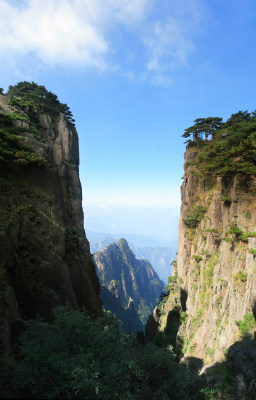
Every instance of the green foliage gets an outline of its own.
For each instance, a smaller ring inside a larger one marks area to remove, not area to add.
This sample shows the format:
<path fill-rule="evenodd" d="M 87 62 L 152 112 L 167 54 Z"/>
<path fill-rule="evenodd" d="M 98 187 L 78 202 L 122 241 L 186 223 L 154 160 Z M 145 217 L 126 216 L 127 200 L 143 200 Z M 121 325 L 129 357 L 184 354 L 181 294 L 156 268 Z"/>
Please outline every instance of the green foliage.
<path fill-rule="evenodd" d="M 247 242 L 248 242 L 248 238 L 251 237 L 256 237 L 256 232 L 247 232 L 245 233 L 241 236 L 240 240 Z"/>
<path fill-rule="evenodd" d="M 219 263 L 219 254 L 217 253 L 218 254 L 213 254 L 210 258 L 207 265 L 209 266 L 207 267 L 211 267 L 209 268 L 213 267 Z"/>
<path fill-rule="evenodd" d="M 211 229 L 206 229 L 205 232 L 214 233 L 218 233 L 218 229 L 214 228 L 209 228 Z"/>
<path fill-rule="evenodd" d="M 246 175 L 256 175 L 256 129 L 255 112 L 251 113 L 239 111 L 238 113 L 234 114 L 228 119 L 226 123 L 220 123 L 213 132 L 212 141 L 207 140 L 208 136 L 205 130 L 205 140 L 203 140 L 197 121 L 194 126 L 187 129 L 182 137 L 189 137 L 193 134 L 195 142 L 188 141 L 189 145 L 196 144 L 198 152 L 196 159 L 189 164 L 194 166 L 198 174 L 205 179 L 210 176 L 219 176 L 227 174 L 232 175 L 238 173 Z"/>
<path fill-rule="evenodd" d="M 32 152 L 32 149 L 24 143 L 25 138 L 19 134 L 24 130 L 14 125 L 14 121 L 21 118 L 20 116 L 14 113 L 12 114 L 0 114 L 0 162 L 7 166 L 14 164 L 19 165 L 27 165 L 36 164 L 42 166 L 48 165 L 46 161 L 43 157 L 38 156 L 36 153 Z"/>
<path fill-rule="evenodd" d="M 202 260 L 203 259 L 201 255 L 193 255 L 192 258 L 196 260 L 198 262 Z"/>
<path fill-rule="evenodd" d="M 75 227 L 70 227 L 66 228 L 66 231 L 68 234 L 75 235 L 77 234 L 77 231 Z"/>
<path fill-rule="evenodd" d="M 169 276 L 168 279 L 168 284 L 164 287 L 164 291 L 161 294 L 163 299 L 166 299 L 165 302 L 167 299 L 167 297 L 170 291 L 175 291 L 175 286 L 177 285 L 178 275 L 177 271 L 175 268 L 173 275 Z M 174 265 L 176 268 L 176 265 L 177 261 L 175 260 L 173 261 L 172 261 L 171 265 Z M 161 299 L 161 296 L 160 297 Z"/>
<path fill-rule="evenodd" d="M 202 325 L 202 321 L 203 311 L 204 310 L 200 309 L 198 310 L 197 310 L 196 314 L 192 319 L 191 321 L 192 327 L 198 327 Z"/>
<path fill-rule="evenodd" d="M 232 223 L 231 223 L 229 230 L 226 233 L 226 235 L 230 234 L 233 236 L 234 240 L 240 240 L 244 242 L 248 242 L 248 238 L 251 237 L 256 237 L 256 232 L 244 232 L 238 227 L 236 222 Z M 231 241 L 232 239 L 230 240 L 225 240 L 227 241 Z M 230 238 L 225 238 L 228 239 Z"/>
<path fill-rule="evenodd" d="M 222 239 L 224 240 L 224 241 L 228 243 L 233 242 L 233 239 L 231 238 L 226 237 Z"/>
<path fill-rule="evenodd" d="M 20 354 L 15 366 L 3 360 L 0 366 L 1 380 L 8 383 L 11 390 L 10 396 L 17 398 L 72 399 L 72 398 L 94 400 L 126 400 L 130 399 L 137 400 L 153 399 L 186 400 L 190 399 L 190 394 L 194 391 L 190 374 L 184 366 L 177 364 L 171 347 L 162 349 L 153 344 L 147 345 L 138 345 L 134 339 L 130 336 L 119 335 L 116 320 L 109 314 L 92 322 L 85 311 L 70 311 L 60 306 L 54 312 L 55 318 L 52 324 L 45 323 L 39 320 L 31 321 L 29 330 L 25 333 L 21 342 Z"/>
<path fill-rule="evenodd" d="M 188 315 L 187 312 L 182 312 L 180 315 L 180 320 L 182 324 L 186 324 L 188 319 Z"/>
<path fill-rule="evenodd" d="M 36 119 L 36 112 L 42 113 L 46 113 L 52 116 L 55 116 L 60 113 L 63 113 L 65 118 L 72 123 L 74 122 L 73 116 L 67 104 L 61 103 L 56 95 L 46 89 L 44 86 L 36 84 L 35 82 L 28 82 L 24 81 L 20 82 L 14 86 L 10 86 L 7 93 L 10 97 L 11 104 L 15 105 L 26 111 L 32 120 Z"/>
<path fill-rule="evenodd" d="M 193 241 L 195 234 L 195 228 L 192 228 L 188 229 L 185 233 L 186 238 L 190 241 Z"/>
<path fill-rule="evenodd" d="M 182 137 L 187 138 L 193 137 L 193 141 L 199 142 L 202 141 L 204 134 L 206 141 L 209 136 L 214 137 L 216 132 L 222 125 L 222 118 L 216 117 L 210 117 L 206 118 L 199 118 L 193 121 L 196 123 L 192 126 L 186 129 Z M 190 138 L 186 143 L 192 144 Z"/>
<path fill-rule="evenodd" d="M 139 305 L 137 313 L 143 325 L 145 325 L 152 311 L 147 304 L 145 300 L 146 299 L 141 299 Z"/>
<path fill-rule="evenodd" d="M 246 283 L 247 281 L 247 275 L 248 277 L 247 273 L 245 273 L 241 271 L 237 272 L 233 277 L 234 281 L 240 283 L 238 282 Z"/>
<path fill-rule="evenodd" d="M 233 224 L 232 222 L 228 231 L 226 231 L 226 234 L 230 234 L 235 236 L 236 239 L 240 239 L 244 233 L 237 225 L 238 224 L 234 222 Z"/>
<path fill-rule="evenodd" d="M 255 256 L 256 256 L 256 249 L 255 248 L 251 248 L 249 251 L 249 254 L 251 254 Z"/>
<path fill-rule="evenodd" d="M 211 266 L 207 266 L 209 267 L 204 270 L 205 283 L 206 285 L 212 287 L 213 273 L 213 267 Z"/>
<path fill-rule="evenodd" d="M 252 312 L 249 313 L 244 315 L 243 320 L 236 321 L 236 323 L 242 335 L 247 335 L 251 333 L 255 328 L 255 321 L 254 316 Z"/>
<path fill-rule="evenodd" d="M 183 219 L 184 222 L 187 227 L 192 228 L 196 228 L 202 220 L 204 217 L 206 210 L 207 212 L 207 207 L 201 206 L 196 206 L 193 211 L 187 215 L 187 217 Z"/>
<path fill-rule="evenodd" d="M 219 389 L 211 387 L 205 387 L 207 388 L 202 388 L 197 395 L 198 397 L 195 399 L 198 400 L 217 400 L 221 398 Z"/>
<path fill-rule="evenodd" d="M 226 196 L 223 196 L 219 198 L 219 201 L 223 201 L 225 206 L 230 206 L 232 202 L 232 199 L 231 198 Z"/>
<path fill-rule="evenodd" d="M 206 358 L 208 356 L 210 356 L 210 358 L 213 358 L 215 353 L 215 349 L 213 348 L 207 348 L 205 354 Z"/>

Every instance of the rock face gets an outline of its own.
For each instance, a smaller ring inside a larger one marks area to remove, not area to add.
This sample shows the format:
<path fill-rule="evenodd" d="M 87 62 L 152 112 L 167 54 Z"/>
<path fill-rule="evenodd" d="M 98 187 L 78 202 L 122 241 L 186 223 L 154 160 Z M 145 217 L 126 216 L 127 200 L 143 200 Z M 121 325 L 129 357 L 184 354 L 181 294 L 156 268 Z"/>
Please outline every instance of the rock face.
<path fill-rule="evenodd" d="M 119 322 L 119 332 L 122 334 L 133 334 L 134 337 L 136 337 L 137 333 L 143 331 L 144 327 L 135 309 L 133 300 L 131 298 L 126 308 L 122 307 L 120 300 L 113 295 L 105 286 L 101 286 L 100 295 L 105 309 L 109 311 L 116 316 Z"/>
<path fill-rule="evenodd" d="M 220 177 L 207 188 L 207 182 L 200 180 L 196 174 L 191 173 L 189 162 L 196 157 L 197 152 L 189 150 L 185 154 L 185 169 L 184 182 L 181 188 L 181 195 L 182 201 L 179 230 L 179 242 L 177 262 L 177 283 L 171 292 L 164 307 L 167 315 L 174 309 L 179 312 L 181 324 L 178 331 L 177 344 L 182 356 L 187 357 L 195 357 L 202 360 L 207 364 L 222 360 L 226 351 L 237 341 L 241 340 L 242 334 L 253 334 L 255 327 L 252 312 L 255 316 L 256 292 L 256 182 L 255 176 L 238 174 Z M 162 318 L 160 330 L 166 329 L 166 318 Z"/>
<path fill-rule="evenodd" d="M 24 136 L 26 144 L 32 147 L 34 153 L 39 155 L 47 161 L 47 166 L 41 166 L 32 164 L 23 166 L 10 162 L 1 164 L 1 180 L 0 184 L 1 218 L 0 234 L 1 242 L 0 250 L 1 288 L 1 324 L 8 327 L 14 319 L 21 318 L 25 319 L 34 318 L 37 314 L 49 320 L 51 316 L 51 307 L 67 304 L 75 308 L 86 307 L 90 315 L 94 317 L 101 315 L 101 308 L 99 298 L 99 284 L 90 253 L 89 244 L 86 238 L 83 226 L 82 197 L 79 175 L 79 159 L 78 136 L 74 125 L 66 121 L 62 113 L 54 118 L 42 114 L 38 116 L 40 122 L 36 135 L 31 133 L 30 125 L 26 122 L 14 121 L 15 125 L 23 128 L 19 134 Z M 0 96 L 1 114 L 17 112 L 13 107 L 8 105 L 9 96 Z"/>
<path fill-rule="evenodd" d="M 144 324 L 148 316 L 152 311 L 158 300 L 162 289 L 164 285 L 160 280 L 153 268 L 148 261 L 136 259 L 127 242 L 125 239 L 120 239 L 117 244 L 113 243 L 108 246 L 94 255 L 94 259 L 97 269 L 97 271 L 101 285 L 108 289 L 117 300 L 122 307 L 127 308 L 132 299 L 134 303 L 134 307 L 139 316 L 142 323 Z"/>

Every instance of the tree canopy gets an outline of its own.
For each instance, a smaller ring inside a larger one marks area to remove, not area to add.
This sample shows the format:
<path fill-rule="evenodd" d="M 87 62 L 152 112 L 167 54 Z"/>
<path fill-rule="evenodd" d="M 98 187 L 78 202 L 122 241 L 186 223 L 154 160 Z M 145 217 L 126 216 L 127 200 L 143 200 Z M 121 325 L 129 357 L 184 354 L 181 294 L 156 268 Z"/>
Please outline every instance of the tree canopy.
<path fill-rule="evenodd" d="M 209 117 L 205 118 L 199 118 L 193 121 L 196 123 L 192 126 L 186 129 L 182 137 L 187 138 L 193 137 L 193 141 L 197 140 L 198 139 L 203 139 L 203 135 L 204 136 L 206 141 L 210 135 L 212 140 L 213 139 L 217 130 L 221 128 L 222 124 L 222 118 L 216 117 Z M 190 138 L 186 143 L 187 143 L 191 142 Z"/>
<path fill-rule="evenodd" d="M 234 114 L 224 123 L 221 118 L 215 117 L 203 118 L 199 118 L 194 121 L 196 123 L 191 127 L 186 129 L 182 137 L 188 138 L 188 148 L 197 146 L 198 153 L 196 159 L 189 164 L 197 167 L 195 172 L 202 176 L 211 175 L 222 175 L 226 173 L 241 173 L 247 175 L 252 175 L 256 174 L 256 111 L 250 113 L 247 111 L 240 111 Z M 211 134 L 212 141 L 206 140 Z M 193 141 L 189 138 L 193 135 Z M 205 139 L 202 138 L 204 133 Z"/>
<path fill-rule="evenodd" d="M 34 107 L 37 112 L 43 113 L 47 113 L 51 115 L 63 113 L 65 118 L 69 121 L 73 123 L 74 121 L 72 113 L 66 103 L 61 103 L 58 99 L 57 95 L 47 90 L 43 85 L 39 85 L 34 82 L 28 82 L 24 81 L 18 83 L 14 86 L 9 86 L 7 94 L 10 96 L 15 105 L 20 107 L 27 108 L 31 112 Z"/>

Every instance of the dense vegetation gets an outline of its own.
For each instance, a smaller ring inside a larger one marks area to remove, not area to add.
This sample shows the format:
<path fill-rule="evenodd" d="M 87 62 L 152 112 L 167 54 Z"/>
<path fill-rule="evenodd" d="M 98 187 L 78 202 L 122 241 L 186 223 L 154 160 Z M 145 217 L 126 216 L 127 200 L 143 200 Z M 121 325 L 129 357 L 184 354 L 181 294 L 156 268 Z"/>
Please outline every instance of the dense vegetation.
<path fill-rule="evenodd" d="M 195 160 L 189 163 L 196 168 L 194 173 L 198 173 L 202 176 L 220 176 L 227 173 L 232 174 L 239 173 L 247 175 L 252 175 L 256 174 L 256 111 L 251 113 L 239 111 L 238 113 L 234 114 L 224 123 L 221 118 L 216 117 L 202 118 L 196 120 L 194 125 L 186 129 L 182 136 L 187 139 L 188 148 L 196 148 L 198 154 Z M 210 135 L 212 140 L 207 140 Z"/>
<path fill-rule="evenodd" d="M 108 314 L 92 322 L 85 311 L 71 311 L 62 307 L 54 310 L 55 320 L 51 325 L 40 320 L 29 321 L 30 327 L 25 333 L 21 341 L 21 346 L 16 349 L 16 360 L 1 359 L 0 372 L 2 387 L 1 397 L 28 398 L 59 398 L 63 399 L 72 398 L 111 400 L 145 399 L 172 399 L 179 400 L 208 398 L 202 394 L 206 391 L 197 392 L 193 384 L 192 377 L 184 365 L 177 364 L 171 348 L 161 348 L 155 345 L 140 345 L 131 336 L 119 335 L 116 321 L 112 315 Z"/>
<path fill-rule="evenodd" d="M 7 93 L 10 97 L 11 104 L 16 106 L 20 108 L 24 111 L 30 116 L 32 121 L 35 120 L 37 113 L 42 113 L 49 114 L 52 116 L 57 115 L 62 112 L 67 120 L 73 123 L 74 121 L 72 113 L 66 103 L 61 103 L 58 99 L 57 95 L 47 90 L 44 86 L 36 84 L 35 82 L 25 82 L 20 82 L 14 86 L 10 85 Z"/>
<path fill-rule="evenodd" d="M 11 113 L 0 113 L 0 162 L 2 165 L 9 166 L 17 164 L 21 166 L 29 164 L 47 165 L 46 160 L 34 153 L 31 147 L 25 144 L 25 137 L 22 136 L 23 132 L 28 132 L 33 135 L 36 140 L 40 142 L 44 141 L 39 132 L 40 128 L 39 113 L 49 114 L 53 120 L 58 118 L 59 113 L 63 113 L 66 120 L 73 125 L 74 121 L 70 108 L 65 104 L 60 102 L 57 96 L 44 87 L 33 82 L 29 82 L 23 81 L 14 86 L 10 86 L 7 93 L 9 100 L 9 105 L 14 106 L 16 111 Z M 0 94 L 3 94 L 1 89 Z"/>
<path fill-rule="evenodd" d="M 42 165 L 47 165 L 46 160 L 33 152 L 31 147 L 25 144 L 25 138 L 21 135 L 24 131 L 30 131 L 32 134 L 37 136 L 36 130 L 32 128 L 24 128 L 17 126 L 16 121 L 23 121 L 27 122 L 26 115 L 22 114 L 14 113 L 9 114 L 0 114 L 0 162 L 2 165 L 9 166 L 14 164 L 21 165 L 33 164 Z"/>

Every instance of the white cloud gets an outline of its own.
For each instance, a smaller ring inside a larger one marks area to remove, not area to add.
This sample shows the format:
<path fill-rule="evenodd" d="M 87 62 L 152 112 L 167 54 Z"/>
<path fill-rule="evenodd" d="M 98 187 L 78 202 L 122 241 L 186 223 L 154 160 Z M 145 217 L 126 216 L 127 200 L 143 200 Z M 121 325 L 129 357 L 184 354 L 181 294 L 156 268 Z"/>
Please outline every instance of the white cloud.
<path fill-rule="evenodd" d="M 104 56 L 109 53 L 110 49 L 109 45 L 100 31 L 81 17 L 72 6 L 72 1 L 43 0 L 45 1 L 36 0 L 30 0 L 24 8 L 20 9 L 10 6 L 4 1 L 0 1 L 0 50 L 1 58 L 8 54 L 24 55 L 34 53 L 45 63 L 48 65 L 67 62 L 74 63 L 80 62 L 86 65 L 104 68 Z"/>
<path fill-rule="evenodd" d="M 11 55 L 15 56 L 34 54 L 47 65 L 72 63 L 103 69 L 109 68 L 106 58 L 113 51 L 107 37 L 107 32 L 114 23 L 130 24 L 138 22 L 144 15 L 147 5 L 147 0 L 30 0 L 25 1 L 23 7 L 16 7 L 9 4 L 7 0 L 0 0 L 0 57 L 3 59 Z"/>
<path fill-rule="evenodd" d="M 113 70 L 130 79 L 143 75 L 143 67 L 147 72 L 153 83 L 160 85 L 171 83 L 168 73 L 179 67 L 187 66 L 188 62 L 188 55 L 193 48 L 193 43 L 190 37 L 191 28 L 200 23 L 200 5 L 202 0 L 53 0 L 24 0 L 20 3 L 6 0 L 0 0 L 0 61 L 11 66 L 14 60 L 19 60 L 23 57 L 31 57 L 31 61 L 36 60 L 45 66 L 64 65 L 79 65 L 104 70 L 108 69 Z M 127 48 L 120 50 L 113 38 L 120 33 L 120 29 L 124 29 L 129 38 Z M 140 51 L 139 58 L 135 57 L 127 72 L 122 64 L 125 52 L 132 57 L 138 43 Z M 168 10 L 163 15 L 159 16 L 157 11 L 163 9 Z M 141 71 L 136 74 L 134 70 Z M 144 54 L 142 44 L 146 53 Z"/>
<path fill-rule="evenodd" d="M 200 0 L 169 0 L 166 15 L 159 20 L 153 21 L 151 30 L 144 36 L 144 43 L 148 50 L 148 59 L 146 66 L 149 75 L 154 84 L 163 85 L 171 85 L 170 77 L 172 72 L 179 68 L 189 66 L 188 57 L 194 48 L 194 44 L 192 39 L 194 31 L 199 28 L 202 19 L 204 14 L 204 3 Z"/>
<path fill-rule="evenodd" d="M 181 66 L 187 66 L 187 56 L 189 51 L 193 48 L 193 44 L 191 40 L 185 38 L 184 33 L 183 25 L 179 23 L 173 18 L 169 18 L 166 24 L 158 22 L 155 26 L 153 34 L 145 39 L 145 44 L 149 47 L 151 55 L 146 67 L 150 71 L 161 72 Z"/>

